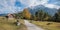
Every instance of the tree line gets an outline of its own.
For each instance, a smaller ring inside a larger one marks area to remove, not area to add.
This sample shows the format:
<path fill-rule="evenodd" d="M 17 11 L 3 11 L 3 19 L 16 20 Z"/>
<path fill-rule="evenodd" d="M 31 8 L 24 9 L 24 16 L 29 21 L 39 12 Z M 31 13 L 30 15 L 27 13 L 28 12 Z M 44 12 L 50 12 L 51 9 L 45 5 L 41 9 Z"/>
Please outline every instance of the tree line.
<path fill-rule="evenodd" d="M 21 12 L 17 14 L 15 14 L 16 16 L 16 18 L 26 19 L 38 21 L 49 21 L 60 22 L 60 9 L 58 9 L 56 13 L 55 12 L 54 16 L 49 15 L 49 13 L 42 10 L 38 10 L 37 13 L 36 11 L 34 15 L 30 13 L 28 9 L 27 8 L 25 9 Z"/>

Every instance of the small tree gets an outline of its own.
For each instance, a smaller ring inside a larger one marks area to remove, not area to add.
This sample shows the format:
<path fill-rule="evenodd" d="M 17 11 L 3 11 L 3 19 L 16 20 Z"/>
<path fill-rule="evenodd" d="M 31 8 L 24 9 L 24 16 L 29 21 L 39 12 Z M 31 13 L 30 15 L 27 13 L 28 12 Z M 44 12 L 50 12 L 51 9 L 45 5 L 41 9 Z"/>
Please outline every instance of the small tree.
<path fill-rule="evenodd" d="M 23 18 L 22 13 L 23 12 L 18 12 L 20 13 L 16 13 L 15 16 L 16 19 L 21 18 L 22 19 Z"/>
<path fill-rule="evenodd" d="M 36 16 L 35 15 L 31 15 L 31 20 L 37 20 Z"/>
<path fill-rule="evenodd" d="M 28 9 L 24 9 L 23 12 L 23 17 L 26 19 L 30 19 L 31 17 L 31 15 Z"/>

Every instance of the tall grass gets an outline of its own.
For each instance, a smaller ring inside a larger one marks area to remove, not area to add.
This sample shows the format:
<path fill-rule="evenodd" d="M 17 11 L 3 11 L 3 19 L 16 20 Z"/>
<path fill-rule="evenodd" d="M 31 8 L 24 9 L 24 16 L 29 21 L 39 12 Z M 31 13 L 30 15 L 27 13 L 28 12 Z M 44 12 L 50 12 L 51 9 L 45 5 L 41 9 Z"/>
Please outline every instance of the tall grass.
<path fill-rule="evenodd" d="M 11 19 L 13 20 L 9 19 L 11 20 L 4 18 L 6 17 L 0 17 L 0 30 L 24 30 L 24 28 L 27 30 L 27 28 L 24 24 L 24 21 L 20 19 L 19 20 L 21 24 L 20 26 L 17 26 L 13 23 L 16 22 L 16 19 Z"/>

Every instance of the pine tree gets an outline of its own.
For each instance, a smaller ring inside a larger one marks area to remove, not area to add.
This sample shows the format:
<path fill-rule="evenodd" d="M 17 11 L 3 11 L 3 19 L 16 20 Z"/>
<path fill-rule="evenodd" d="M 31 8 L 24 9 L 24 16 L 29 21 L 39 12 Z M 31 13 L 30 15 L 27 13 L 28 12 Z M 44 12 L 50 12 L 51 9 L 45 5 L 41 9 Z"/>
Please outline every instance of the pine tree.
<path fill-rule="evenodd" d="M 60 9 L 56 12 L 58 13 L 54 13 L 56 14 L 52 17 L 54 17 L 54 21 L 57 22 L 55 21 L 60 22 Z"/>
<path fill-rule="evenodd" d="M 37 18 L 37 20 L 44 21 L 49 19 L 50 15 L 42 10 L 40 10 L 36 12 L 35 15 Z"/>

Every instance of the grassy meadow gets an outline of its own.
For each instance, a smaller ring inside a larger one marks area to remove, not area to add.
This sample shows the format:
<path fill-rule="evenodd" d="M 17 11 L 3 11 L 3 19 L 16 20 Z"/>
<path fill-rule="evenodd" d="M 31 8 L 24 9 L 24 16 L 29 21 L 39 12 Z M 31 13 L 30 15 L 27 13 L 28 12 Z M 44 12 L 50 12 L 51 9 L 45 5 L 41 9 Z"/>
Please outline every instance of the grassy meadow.
<path fill-rule="evenodd" d="M 46 30 L 60 30 L 60 23 L 55 22 L 51 22 L 41 21 L 31 21 L 33 22 L 29 21 L 32 23 L 38 26 L 39 27 L 40 27 Z M 51 24 L 48 24 L 49 23 Z"/>
<path fill-rule="evenodd" d="M 8 20 L 4 17 L 0 17 L 0 30 L 27 30 L 27 27 L 24 25 L 24 21 L 21 19 L 19 19 L 21 24 L 20 26 L 17 26 L 13 23 L 17 20 L 15 19 L 14 19 L 10 20 L 12 19 Z"/>

